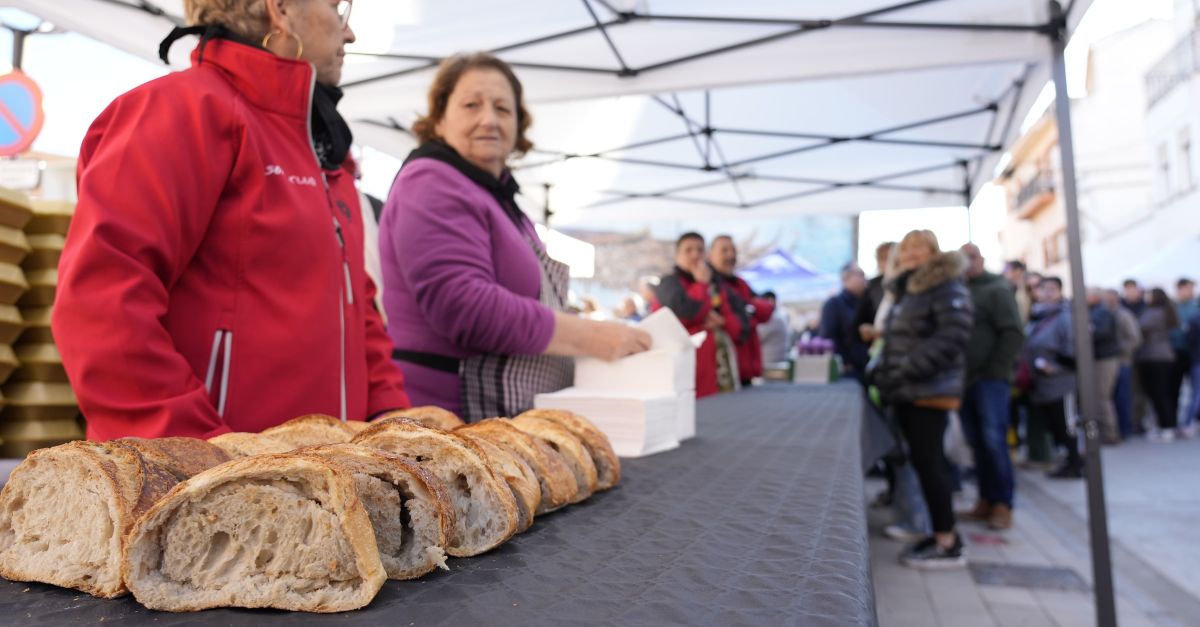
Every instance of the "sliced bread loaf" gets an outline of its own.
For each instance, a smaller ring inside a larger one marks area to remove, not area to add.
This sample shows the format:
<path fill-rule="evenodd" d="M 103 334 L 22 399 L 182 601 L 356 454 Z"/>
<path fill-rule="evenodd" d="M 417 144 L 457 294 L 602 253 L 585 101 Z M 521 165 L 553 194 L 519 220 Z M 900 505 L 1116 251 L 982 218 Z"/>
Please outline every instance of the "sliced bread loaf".
<path fill-rule="evenodd" d="M 596 466 L 587 450 L 579 439 L 567 429 L 554 421 L 532 416 L 520 416 L 510 420 L 511 424 L 524 432 L 541 440 L 556 451 L 562 454 L 576 479 L 578 489 L 570 501 L 574 503 L 581 502 L 595 492 L 598 480 Z"/>
<path fill-rule="evenodd" d="M 124 536 L 136 519 L 173 488 L 177 482 L 169 471 L 144 460 L 134 449 L 110 444 L 78 441 L 34 451 L 14 470 L 0 494 L 0 575 L 9 580 L 42 582 L 77 589 L 98 597 L 111 598 L 126 593 L 120 572 Z"/>
<path fill-rule="evenodd" d="M 454 506 L 456 528 L 446 552 L 453 556 L 462 557 L 480 554 L 499 546 L 517 531 L 518 511 L 514 496 L 506 484 L 492 472 L 484 461 L 486 456 L 473 442 L 454 434 L 416 424 L 405 419 L 384 419 L 354 438 L 353 443 L 378 448 L 407 457 L 428 470 L 442 481 L 450 492 Z"/>
<path fill-rule="evenodd" d="M 588 419 L 571 411 L 555 409 L 532 409 L 520 415 L 547 419 L 562 425 L 580 440 L 592 458 L 597 470 L 597 490 L 606 490 L 615 486 L 620 481 L 620 462 L 607 436 Z"/>
<path fill-rule="evenodd" d="M 207 469 L 230 460 L 231 456 L 219 447 L 204 440 L 186 437 L 171 437 L 151 439 L 128 437 L 111 441 L 113 445 L 125 446 L 136 450 L 146 460 L 155 463 L 171 472 L 181 482 Z"/>
<path fill-rule="evenodd" d="M 454 531 L 454 512 L 450 496 L 442 482 L 420 466 L 404 457 L 378 449 L 346 443 L 298 449 L 295 454 L 315 455 L 330 459 L 353 473 L 358 491 L 371 519 L 381 560 L 390 579 L 415 579 L 439 567 L 447 570 L 445 549 Z"/>
<path fill-rule="evenodd" d="M 253 607 L 333 613 L 360 608 L 371 602 L 386 578 L 368 514 L 359 497 L 352 473 L 331 461 L 312 456 L 283 454 L 240 458 L 204 472 L 179 485 L 138 520 L 128 536 L 122 570 L 124 580 L 136 599 L 148 608 L 169 611 L 191 611 L 216 607 Z"/>
<path fill-rule="evenodd" d="M 349 442 L 356 432 L 344 422 L 334 417 L 323 414 L 310 414 L 295 418 L 284 423 L 264 430 L 262 434 L 289 444 L 294 448 L 325 444 Z"/>
<path fill-rule="evenodd" d="M 491 418 L 460 427 L 457 431 L 479 437 L 505 447 L 515 453 L 534 470 L 542 497 L 535 514 L 544 514 L 558 509 L 568 504 L 577 492 L 577 484 L 574 476 L 562 455 L 550 448 L 546 443 L 523 432 L 505 419 Z"/>

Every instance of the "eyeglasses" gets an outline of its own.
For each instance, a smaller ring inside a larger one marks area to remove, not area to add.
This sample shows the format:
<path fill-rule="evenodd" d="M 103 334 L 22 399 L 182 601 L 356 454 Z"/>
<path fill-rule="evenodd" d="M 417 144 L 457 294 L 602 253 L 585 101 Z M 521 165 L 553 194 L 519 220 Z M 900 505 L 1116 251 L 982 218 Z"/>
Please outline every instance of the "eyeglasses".
<path fill-rule="evenodd" d="M 341 27 L 345 29 L 348 25 L 351 13 L 352 5 L 352 0 L 339 0 L 336 2 L 335 9 L 340 21 Z"/>

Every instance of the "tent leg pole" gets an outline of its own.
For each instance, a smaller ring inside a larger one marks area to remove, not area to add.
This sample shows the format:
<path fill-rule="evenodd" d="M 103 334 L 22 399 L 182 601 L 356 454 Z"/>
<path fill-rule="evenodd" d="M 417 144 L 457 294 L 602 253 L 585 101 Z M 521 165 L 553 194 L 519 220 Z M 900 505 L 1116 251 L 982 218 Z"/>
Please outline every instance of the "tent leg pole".
<path fill-rule="evenodd" d="M 1052 21 L 1059 26 L 1051 33 L 1053 78 L 1056 92 L 1056 113 L 1063 182 L 1063 195 L 1066 214 L 1072 293 L 1071 314 L 1076 357 L 1078 387 L 1085 446 L 1085 475 L 1087 483 L 1088 513 L 1097 626 L 1115 627 L 1117 623 L 1100 449 L 1099 416 L 1099 399 L 1091 334 L 1082 331 L 1090 328 L 1082 259 L 1082 242 L 1077 195 L 1069 96 L 1065 69 L 1066 23 L 1061 5 L 1052 0 L 1050 6 Z"/>

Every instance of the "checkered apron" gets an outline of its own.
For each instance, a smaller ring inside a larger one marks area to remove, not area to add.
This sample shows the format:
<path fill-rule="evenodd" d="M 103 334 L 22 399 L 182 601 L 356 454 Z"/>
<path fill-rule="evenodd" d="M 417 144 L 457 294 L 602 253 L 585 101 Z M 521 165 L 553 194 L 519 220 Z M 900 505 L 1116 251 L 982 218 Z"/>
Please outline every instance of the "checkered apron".
<path fill-rule="evenodd" d="M 503 416 L 510 417 L 532 408 L 535 395 L 560 390 L 573 384 L 574 362 L 572 358 L 546 355 L 518 355 L 485 354 L 462 359 L 459 366 L 460 386 L 462 397 L 463 419 L 469 423 L 492 417 Z M 570 268 L 566 265 L 550 258 L 536 240 L 522 228 L 525 239 L 537 256 L 541 270 L 541 287 L 539 291 L 539 303 L 555 311 L 565 311 Z"/>

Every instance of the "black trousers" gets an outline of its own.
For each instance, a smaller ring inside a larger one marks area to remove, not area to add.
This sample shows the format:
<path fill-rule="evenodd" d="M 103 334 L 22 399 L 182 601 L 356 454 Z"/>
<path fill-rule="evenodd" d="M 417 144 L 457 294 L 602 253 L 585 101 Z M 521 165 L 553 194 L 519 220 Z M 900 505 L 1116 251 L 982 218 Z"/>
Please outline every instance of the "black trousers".
<path fill-rule="evenodd" d="M 951 492 L 945 470 L 947 462 L 944 454 L 943 439 L 948 417 L 946 410 L 919 407 L 909 404 L 896 405 L 896 414 L 902 431 L 908 443 L 910 460 L 919 479 L 935 532 L 953 532 L 955 523 Z"/>
<path fill-rule="evenodd" d="M 1175 388 L 1172 396 L 1172 382 L 1176 367 L 1174 362 L 1143 361 L 1137 363 L 1138 370 L 1145 393 L 1152 405 L 1160 429 L 1174 429 L 1177 424 L 1178 396 L 1179 389 Z"/>
<path fill-rule="evenodd" d="M 1081 466 L 1081 460 L 1077 438 L 1069 431 L 1066 413 L 1065 398 L 1047 403 L 1033 403 L 1031 410 L 1049 429 L 1057 445 L 1065 447 L 1067 451 L 1067 464 L 1077 468 Z"/>

